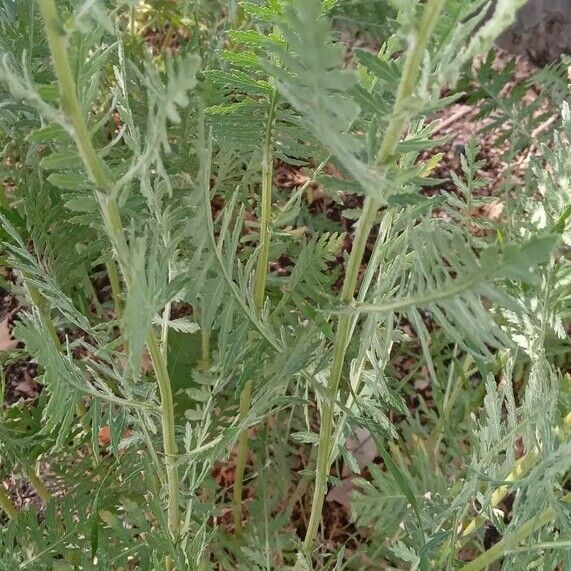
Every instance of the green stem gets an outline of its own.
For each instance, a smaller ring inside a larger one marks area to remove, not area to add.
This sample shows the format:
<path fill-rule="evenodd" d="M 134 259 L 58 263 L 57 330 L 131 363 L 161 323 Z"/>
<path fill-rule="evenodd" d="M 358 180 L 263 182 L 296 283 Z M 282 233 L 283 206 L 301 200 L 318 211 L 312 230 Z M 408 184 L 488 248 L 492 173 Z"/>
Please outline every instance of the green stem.
<path fill-rule="evenodd" d="M 123 315 L 123 311 L 121 295 L 121 289 L 118 271 L 116 263 L 114 259 L 109 259 L 106 263 L 106 268 L 109 279 L 110 280 L 111 292 L 115 308 L 117 318 L 121 319 Z"/>
<path fill-rule="evenodd" d="M 323 403 L 321 420 L 315 485 L 310 518 L 303 546 L 304 552 L 309 553 L 315 541 L 319 525 L 325 495 L 330 464 L 334 403 L 339 387 L 347 346 L 349 341 L 352 315 L 340 315 L 335 339 L 333 363 L 328 384 L 329 398 Z M 428 0 L 424 7 L 418 31 L 409 48 L 399 86 L 392 116 L 383 138 L 377 158 L 377 164 L 384 165 L 389 161 L 409 120 L 409 114 L 406 109 L 407 101 L 412 94 L 419 76 L 425 49 L 444 5 L 445 0 Z M 352 302 L 367 241 L 375 220 L 380 202 L 378 198 L 368 195 L 365 200 L 362 212 L 357 224 L 356 234 L 346 270 L 341 296 L 341 301 L 348 305 Z M 304 560 L 302 555 L 297 561 Z"/>
<path fill-rule="evenodd" d="M 168 365 L 168 347 L 169 327 L 169 323 L 171 318 L 172 306 L 172 302 L 169 301 L 166 305 L 163 311 L 162 317 L 161 340 L 161 349 L 165 363 Z M 168 278 L 169 284 L 172 280 L 172 270 L 171 265 L 169 262 L 168 273 Z"/>
<path fill-rule="evenodd" d="M 233 515 L 236 535 L 240 536 L 242 532 L 242 498 L 244 477 L 248 448 L 248 435 L 247 430 L 242 430 L 239 436 L 236 465 L 235 480 L 233 491 Z M 245 384 L 240 394 L 239 417 L 242 420 L 247 417 L 250 407 L 252 388 L 252 380 L 248 380 Z"/>
<path fill-rule="evenodd" d="M 9 518 L 12 519 L 16 517 L 18 513 L 18 510 L 11 500 L 7 493 L 2 485 L 0 485 L 0 506 L 4 511 Z"/>
<path fill-rule="evenodd" d="M 413 93 L 420 74 L 425 50 L 444 6 L 446 0 L 428 0 L 424 6 L 417 32 L 409 47 L 398 89 L 391 119 L 384 136 L 377 158 L 377 164 L 383 164 L 391 157 L 410 118 L 410 114 L 407 110 L 408 100 Z"/>
<path fill-rule="evenodd" d="M 128 292 L 135 286 L 134 280 L 129 272 L 126 257 L 128 253 L 127 242 L 116 199 L 112 192 L 112 186 L 107 176 L 105 167 L 96 152 L 90 137 L 80 104 L 65 45 L 65 32 L 60 21 L 54 0 L 38 0 L 41 14 L 45 24 L 46 33 L 59 86 L 62 109 L 71 123 L 75 142 L 89 176 L 96 187 L 101 213 L 107 233 L 115 252 Z M 155 332 L 151 329 L 147 336 L 147 347 L 153 363 L 161 398 L 161 417 L 168 491 L 168 515 L 169 529 L 174 539 L 179 535 L 179 502 L 180 484 L 175 461 L 177 454 L 174 425 L 174 409 L 169 374 Z"/>
<path fill-rule="evenodd" d="M 202 371 L 208 371 L 211 365 L 210 360 L 210 332 L 204 325 L 201 329 L 201 357 L 199 365 Z"/>
<path fill-rule="evenodd" d="M 548 508 L 537 516 L 529 520 L 513 532 L 505 537 L 489 549 L 474 560 L 462 567 L 463 571 L 477 571 L 487 568 L 490 564 L 504 555 L 513 547 L 525 539 L 535 531 L 551 522 L 555 517 L 556 513 L 554 508 Z M 571 503 L 571 492 L 563 497 L 562 501 L 566 503 Z"/>
<path fill-rule="evenodd" d="M 175 434 L 174 406 L 170 379 L 164 358 L 156 334 L 151 330 L 147 337 L 147 345 L 159 386 L 161 398 L 161 410 L 163 441 L 168 492 L 168 518 L 169 530 L 174 538 L 178 535 L 180 518 L 179 507 L 179 492 L 180 484 L 176 460 L 178 453 Z"/>
<path fill-rule="evenodd" d="M 169 327 L 169 323 L 171 315 L 172 307 L 172 303 L 168 302 L 165 307 L 163 311 L 162 317 L 161 336 L 161 352 L 162 350 L 164 360 L 168 363 L 168 347 Z"/>
<path fill-rule="evenodd" d="M 315 540 L 318 528 L 326 490 L 330 463 L 331 443 L 333 421 L 334 401 L 338 391 L 352 320 L 352 316 L 348 314 L 342 314 L 339 319 L 335 341 L 333 362 L 328 385 L 329 393 L 329 399 L 323 403 L 320 430 L 315 485 L 310 518 L 304 542 L 304 551 L 309 552 Z M 340 299 L 348 304 L 352 301 L 357 282 L 359 270 L 370 231 L 374 223 L 379 203 L 376 199 L 369 196 L 365 200 L 362 214 L 359 220 L 355 237 L 348 264 Z"/>
<path fill-rule="evenodd" d="M 83 116 L 83 111 L 77 96 L 76 87 L 66 49 L 66 33 L 56 7 L 54 0 L 38 0 L 41 14 L 44 21 L 49 46 L 52 57 L 52 61 L 59 85 L 62 108 L 70 122 L 73 129 L 73 135 L 79 152 L 88 171 L 90 177 L 100 191 L 105 192 L 111 192 L 103 165 L 92 144 L 86 123 Z"/>
<path fill-rule="evenodd" d="M 255 273 L 254 290 L 254 300 L 256 308 L 259 312 L 263 309 L 269 258 L 270 238 L 270 223 L 272 200 L 273 161 L 272 144 L 272 129 L 274 118 L 277 95 L 275 89 L 272 93 L 269 105 L 267 122 L 264 139 L 262 163 L 262 179 L 260 233 L 260 252 Z"/>
<path fill-rule="evenodd" d="M 277 97 L 277 91 L 273 90 L 270 100 L 263 147 L 262 167 L 260 237 L 260 250 L 255 273 L 254 284 L 254 300 L 256 309 L 259 314 L 262 310 L 264 305 L 269 257 L 270 239 L 270 222 L 272 203 L 273 159 L 272 146 L 272 133 Z M 242 531 L 242 492 L 248 446 L 248 439 L 247 430 L 242 430 L 238 442 L 237 458 L 233 498 L 234 504 L 233 509 L 236 535 L 240 535 Z M 250 409 L 252 389 L 252 381 L 248 379 L 240 395 L 239 418 L 242 422 L 247 416 Z"/>

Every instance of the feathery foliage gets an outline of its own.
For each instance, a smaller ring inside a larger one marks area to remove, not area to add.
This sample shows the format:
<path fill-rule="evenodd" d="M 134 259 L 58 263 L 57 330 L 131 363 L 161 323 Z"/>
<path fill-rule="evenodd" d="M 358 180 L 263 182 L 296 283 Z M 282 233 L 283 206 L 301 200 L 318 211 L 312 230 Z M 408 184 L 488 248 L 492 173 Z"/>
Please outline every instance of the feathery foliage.
<path fill-rule="evenodd" d="M 484 1 L 336 2 L 332 0 L 188 1 L 0 0 L 0 239 L 4 281 L 18 301 L 6 324 L 19 345 L 1 353 L 0 474 L 0 568 L 283 569 L 482 569 L 497 559 L 504 569 L 569 566 L 570 389 L 568 336 L 571 307 L 570 153 L 571 119 L 565 61 L 540 70 L 508 90 L 516 60 L 497 71 L 491 49 L 494 38 L 514 20 L 520 0 L 499 0 L 492 15 Z M 484 134 L 498 129 L 507 167 L 501 180 L 503 215 L 484 220 L 476 212 L 485 204 L 482 145 L 468 140 L 449 182 L 435 177 L 449 138 L 438 135 L 436 118 L 459 99 L 478 106 Z M 14 399 L 14 364 L 32 363 L 41 393 L 30 402 Z M 13 482 L 28 481 L 38 501 L 22 507 Z M 350 52 L 345 40 L 356 28 L 367 32 L 369 42 Z M 335 493 L 341 490 L 348 521 L 336 525 Z M 332 215 L 317 214 L 311 196 L 318 189 Z M 521 177 L 511 176 L 522 151 L 532 156 Z M 294 175 L 293 190 L 277 184 L 280 169 Z M 366 435 L 366 444 L 355 445 L 356 434 Z"/>

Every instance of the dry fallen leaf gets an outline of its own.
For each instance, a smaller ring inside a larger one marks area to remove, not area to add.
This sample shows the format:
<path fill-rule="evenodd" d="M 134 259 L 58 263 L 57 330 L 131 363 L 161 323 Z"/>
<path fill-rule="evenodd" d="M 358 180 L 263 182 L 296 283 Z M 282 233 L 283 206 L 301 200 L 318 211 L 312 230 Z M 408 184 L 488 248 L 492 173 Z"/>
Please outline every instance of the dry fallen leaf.
<path fill-rule="evenodd" d="M 0 324 L 0 352 L 14 349 L 18 346 L 18 341 L 14 339 L 11 335 L 9 324 L 9 321 L 11 317 L 10 313 Z"/>
<path fill-rule="evenodd" d="M 293 188 L 301 186 L 307 182 L 308 178 L 300 169 L 284 163 L 279 163 L 274 169 L 274 184 L 279 188 Z"/>
<path fill-rule="evenodd" d="M 315 185 L 314 187 L 309 187 L 306 191 L 306 199 L 308 204 L 310 205 L 317 200 L 323 199 L 327 199 L 328 197 L 327 193 L 323 190 L 324 189 L 320 186 Z"/>
<path fill-rule="evenodd" d="M 351 437 L 346 440 L 346 448 L 354 457 L 361 471 L 376 458 L 378 453 L 375 443 L 368 430 L 361 428 L 357 428 Z M 327 495 L 326 500 L 329 502 L 335 502 L 343 506 L 348 510 L 350 509 L 351 499 L 351 493 L 355 487 L 349 467 L 345 464 L 342 470 L 342 479 L 341 484 L 333 487 Z"/>
<path fill-rule="evenodd" d="M 426 378 L 418 378 L 414 380 L 413 384 L 414 388 L 418 391 L 423 391 L 429 387 L 429 380 Z"/>
<path fill-rule="evenodd" d="M 39 394 L 39 386 L 38 384 L 27 371 L 23 370 L 23 380 L 17 383 L 15 387 L 14 386 L 15 391 L 25 395 L 30 398 L 36 398 Z"/>
<path fill-rule="evenodd" d="M 152 370 L 152 362 L 150 357 L 146 350 L 143 353 L 141 360 L 141 373 L 146 374 Z M 122 353 L 118 358 L 119 363 L 123 369 L 126 369 L 128 365 L 128 357 L 126 354 Z M 122 352 L 124 351 L 124 348 L 121 346 L 117 349 Z"/>
<path fill-rule="evenodd" d="M 503 211 L 504 207 L 503 202 L 495 201 L 483 206 L 482 211 L 483 215 L 490 220 L 495 220 L 499 219 Z"/>
<path fill-rule="evenodd" d="M 348 510 L 350 509 L 351 499 L 350 495 L 353 490 L 355 486 L 353 482 L 353 477 L 347 477 L 342 480 L 340 484 L 333 487 L 328 493 L 326 497 L 326 501 L 331 502 L 335 502 L 343 506 Z"/>

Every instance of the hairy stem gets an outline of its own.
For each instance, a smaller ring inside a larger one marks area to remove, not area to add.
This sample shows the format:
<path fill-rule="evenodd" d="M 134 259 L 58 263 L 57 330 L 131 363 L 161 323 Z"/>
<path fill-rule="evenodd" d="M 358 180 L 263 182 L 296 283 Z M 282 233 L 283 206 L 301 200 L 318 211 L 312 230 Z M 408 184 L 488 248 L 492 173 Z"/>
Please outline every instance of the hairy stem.
<path fill-rule="evenodd" d="M 0 485 L 0 507 L 6 514 L 11 520 L 16 517 L 18 513 L 18 510 L 11 500 L 7 493 L 2 485 Z"/>
<path fill-rule="evenodd" d="M 174 538 L 178 535 L 180 517 L 179 510 L 179 489 L 180 485 L 178 471 L 176 465 L 177 449 L 175 433 L 174 407 L 170 379 L 164 358 L 156 334 L 151 330 L 147 337 L 147 345 L 159 386 L 162 407 L 161 411 L 163 440 L 168 492 L 168 519 L 169 529 Z"/>
<path fill-rule="evenodd" d="M 321 516 L 321 512 L 326 491 L 330 463 L 331 443 L 333 421 L 334 401 L 338 391 L 349 335 L 352 319 L 351 315 L 344 314 L 340 316 L 335 337 L 334 357 L 328 384 L 329 393 L 329 400 L 325 401 L 322 406 L 315 485 L 310 518 L 304 542 L 304 549 L 307 553 L 311 548 L 315 540 Z M 368 237 L 374 223 L 379 203 L 375 198 L 368 196 L 365 201 L 362 214 L 359 220 L 341 294 L 341 300 L 348 304 L 352 301 L 357 282 L 359 269 L 365 249 Z"/>
<path fill-rule="evenodd" d="M 507 552 L 540 528 L 546 525 L 555 518 L 556 513 L 554 508 L 548 508 L 537 516 L 527 521 L 512 533 L 506 536 L 501 540 L 468 564 L 462 567 L 463 571 L 478 571 L 482 569 L 486 569 L 489 565 L 507 553 Z M 571 493 L 569 493 L 560 500 L 565 503 L 571 503 Z"/>
<path fill-rule="evenodd" d="M 242 499 L 243 485 L 246 461 L 248 449 L 248 435 L 247 430 L 243 430 L 239 435 L 234 488 L 233 489 L 233 501 L 234 503 L 233 510 L 235 533 L 240 536 L 242 532 Z M 248 414 L 250 407 L 252 388 L 252 381 L 248 380 L 245 384 L 240 394 L 239 415 L 240 420 L 244 419 Z"/>
<path fill-rule="evenodd" d="M 262 163 L 262 179 L 260 233 L 260 252 L 255 273 L 254 292 L 254 300 L 257 310 L 261 311 L 264 305 L 265 291 L 269 258 L 270 238 L 270 222 L 272 203 L 273 156 L 272 149 L 272 130 L 274 118 L 277 94 L 274 89 L 269 104 L 268 115 L 264 139 Z"/>
<path fill-rule="evenodd" d="M 329 398 L 323 403 L 321 420 L 315 485 L 310 518 L 303 546 L 304 552 L 309 553 L 314 543 L 317 533 L 327 486 L 331 452 L 334 403 L 339 387 L 347 346 L 349 341 L 352 315 L 340 315 L 337 328 L 334 349 L 334 355 L 328 384 Z M 377 164 L 382 165 L 389 161 L 410 118 L 406 108 L 407 100 L 412 94 L 418 79 L 424 52 L 444 4 L 445 0 L 428 0 L 424 7 L 418 30 L 409 47 L 397 93 L 392 116 L 383 138 L 377 158 Z M 352 303 L 358 279 L 358 275 L 368 238 L 375 221 L 380 202 L 376 197 L 367 196 L 357 225 L 356 234 L 346 270 L 341 296 L 341 301 L 347 304 Z"/>
<path fill-rule="evenodd" d="M 79 152 L 91 178 L 101 192 L 109 192 L 108 180 L 102 163 L 93 147 L 86 123 L 83 116 L 83 111 L 77 96 L 76 87 L 66 49 L 66 33 L 56 8 L 54 0 L 38 0 L 40 9 L 45 25 L 48 42 L 52 58 L 52 62 L 58 81 L 62 108 L 70 122 L 73 129 L 73 135 Z"/>
<path fill-rule="evenodd" d="M 123 310 L 121 296 L 121 289 L 118 271 L 116 263 L 114 259 L 109 259 L 106 263 L 106 268 L 107 272 L 110 282 L 112 298 L 114 303 L 116 315 L 118 319 L 121 319 L 123 315 Z"/>
<path fill-rule="evenodd" d="M 60 21 L 54 0 L 38 0 L 41 14 L 45 24 L 46 33 L 60 92 L 62 108 L 73 129 L 74 140 L 89 176 L 96 187 L 99 204 L 106 231 L 113 247 L 128 291 L 135 285 L 127 265 L 128 246 L 117 203 L 104 164 L 97 154 L 91 140 L 78 97 L 65 45 L 65 32 Z M 147 347 L 152 360 L 161 398 L 161 419 L 168 490 L 168 514 L 169 530 L 175 539 L 179 532 L 179 491 L 180 485 L 175 460 L 177 453 L 174 426 L 174 410 L 170 380 L 165 362 L 155 332 L 151 329 L 147 336 Z"/>
<path fill-rule="evenodd" d="M 210 332 L 204 326 L 201 330 L 201 357 L 199 365 L 201 370 L 205 371 L 209 370 L 211 365 L 210 360 Z"/>
<path fill-rule="evenodd" d="M 169 323 L 171 319 L 172 306 L 172 302 L 169 301 L 166 305 L 163 311 L 162 317 L 161 338 L 161 349 L 165 363 L 169 364 L 168 363 L 168 347 L 169 327 Z M 172 268 L 169 262 L 168 275 L 169 283 L 172 279 Z"/>
<path fill-rule="evenodd" d="M 254 286 L 254 300 L 256 309 L 260 314 L 264 304 L 269 257 L 270 237 L 270 221 L 272 202 L 273 158 L 272 147 L 272 132 L 277 96 L 276 89 L 271 94 L 263 146 L 262 169 L 261 213 L 260 224 L 260 250 L 255 273 Z M 244 475 L 248 448 L 248 438 L 247 431 L 243 430 L 239 437 L 234 488 L 233 493 L 233 506 L 235 530 L 238 536 L 242 531 L 242 495 Z M 252 380 L 248 380 L 244 386 L 240 395 L 239 416 L 241 422 L 246 418 L 250 410 L 252 387 Z"/>

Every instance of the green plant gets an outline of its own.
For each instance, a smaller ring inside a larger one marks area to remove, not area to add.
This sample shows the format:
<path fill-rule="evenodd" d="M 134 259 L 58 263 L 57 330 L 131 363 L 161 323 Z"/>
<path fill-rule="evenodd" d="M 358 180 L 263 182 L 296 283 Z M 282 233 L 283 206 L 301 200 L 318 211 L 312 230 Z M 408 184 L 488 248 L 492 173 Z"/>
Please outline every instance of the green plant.
<path fill-rule="evenodd" d="M 571 125 L 564 65 L 547 67 L 506 93 L 515 66 L 496 72 L 491 54 L 474 68 L 472 62 L 514 18 L 521 1 L 499 0 L 492 18 L 482 21 L 489 5 L 481 1 L 435 0 L 369 5 L 322 0 L 274 0 L 236 3 L 37 0 L 27 3 L 2 0 L 0 19 L 0 135 L 3 163 L 0 220 L 5 286 L 21 301 L 11 332 L 21 344 L 2 353 L 2 394 L 14 401 L 13 367 L 23 359 L 34 364 L 42 391 L 30 402 L 5 402 L 0 418 L 1 568 L 278 569 L 483 568 L 500 558 L 505 569 L 568 564 L 569 352 L 565 343 L 569 317 L 569 144 Z M 435 178 L 447 137 L 436 139 L 433 117 L 461 98 L 478 107 L 488 130 L 501 128 L 508 175 L 523 148 L 535 152 L 522 180 L 506 175 L 500 187 L 505 216 L 482 221 L 475 210 L 491 201 L 482 195 L 483 142 L 468 141 L 450 182 Z M 341 525 L 349 539 L 338 540 L 323 499 L 340 480 L 355 487 L 349 498 L 351 523 Z M 348 58 L 337 25 L 358 24 L 365 16 L 375 50 L 357 50 Z M 43 501 L 39 520 L 34 507 L 22 507 L 12 486 L 20 475 Z M 356 433 L 365 434 L 378 459 L 367 469 L 350 439 Z M 318 185 L 334 215 L 316 214 L 306 193 Z M 294 190 L 273 183 L 281 170 L 294 174 Z M 523 97 L 531 86 L 540 94 L 531 105 Z M 488 528 L 503 536 L 489 549 Z"/>

